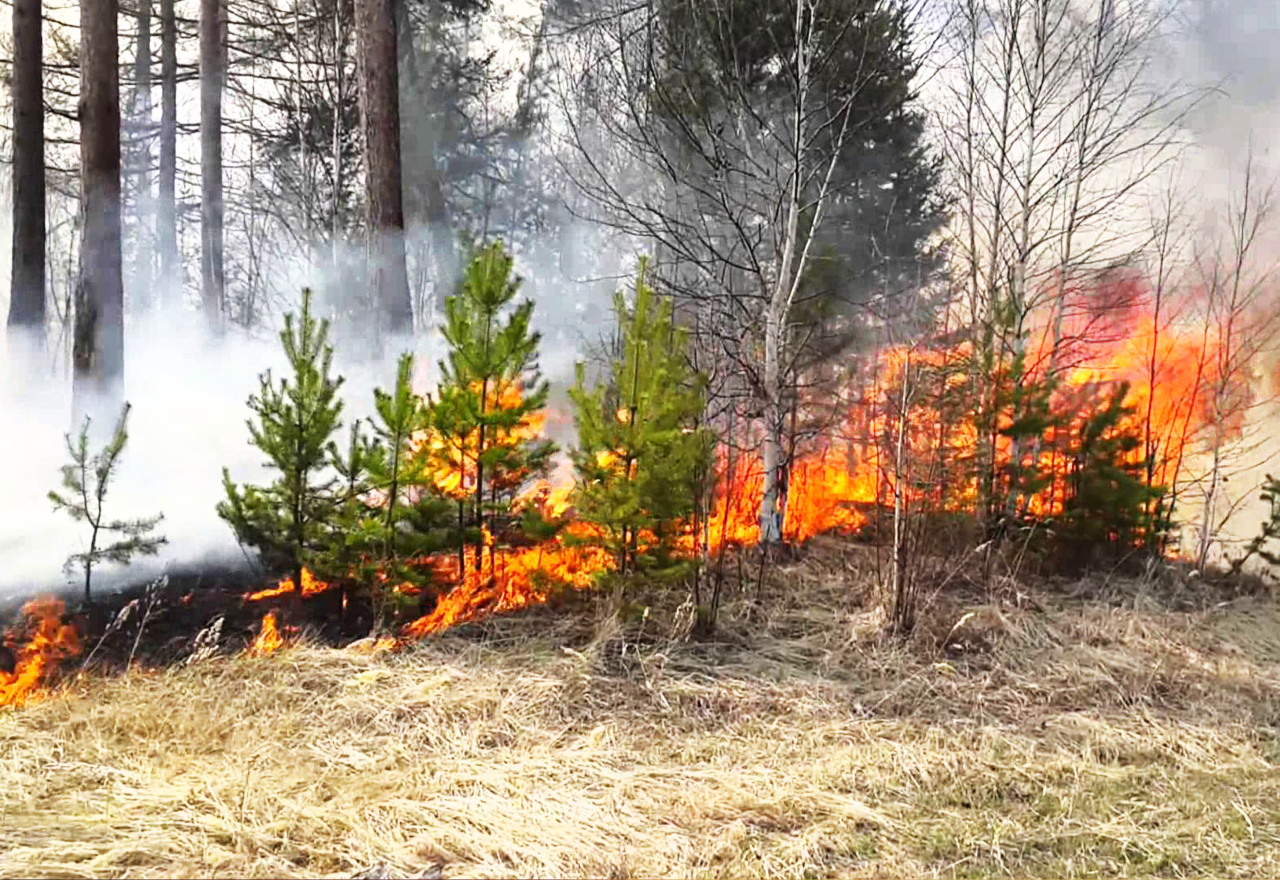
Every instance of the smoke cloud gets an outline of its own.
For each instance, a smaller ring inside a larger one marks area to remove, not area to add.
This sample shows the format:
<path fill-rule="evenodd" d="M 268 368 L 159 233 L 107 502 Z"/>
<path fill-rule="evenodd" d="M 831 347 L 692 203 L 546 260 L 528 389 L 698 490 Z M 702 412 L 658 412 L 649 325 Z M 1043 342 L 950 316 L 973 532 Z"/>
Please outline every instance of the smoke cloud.
<path fill-rule="evenodd" d="M 259 374 L 267 369 L 287 376 L 287 364 L 273 328 L 259 328 L 252 337 L 234 329 L 212 339 L 199 312 L 185 310 L 130 317 L 126 327 L 125 397 L 131 405 L 128 443 L 105 504 L 107 517 L 124 519 L 164 513 L 158 532 L 169 540 L 156 559 L 139 559 L 125 570 L 109 565 L 95 573 L 95 583 L 106 590 L 116 583 L 134 584 L 170 565 L 214 562 L 242 564 L 247 558 L 214 509 L 223 496 L 222 467 L 227 467 L 236 482 L 270 480 L 260 452 L 249 444 L 247 398 L 259 388 Z M 45 352 L 33 367 L 6 343 L 0 343 L 0 406 L 6 427 L 0 434 L 0 457 L 5 472 L 0 485 L 0 594 L 27 594 L 81 583 L 82 574 L 61 572 L 67 555 L 88 548 L 88 527 L 53 509 L 46 493 L 60 486 L 60 467 L 69 461 L 64 436 L 73 431 L 71 383 L 65 371 L 52 369 L 58 354 Z M 615 282 L 575 282 L 561 272 L 556 246 L 517 255 L 517 270 L 525 279 L 524 293 L 535 301 L 535 327 L 544 334 L 540 369 L 553 385 L 553 406 L 563 410 L 564 390 L 572 381 L 574 365 L 611 316 L 607 307 Z M 357 355 L 368 348 L 357 343 L 337 335 L 334 372 L 343 376 L 344 429 L 339 436 L 340 447 L 351 420 L 373 414 L 373 389 L 393 383 L 398 355 L 408 349 L 417 359 L 416 379 L 419 391 L 430 391 L 437 379 L 436 363 L 445 353 L 437 330 L 389 345 L 383 357 L 370 361 Z M 548 432 L 560 443 L 572 442 L 572 420 L 557 414 L 548 423 Z M 301 282 L 292 294 L 296 311 Z"/>

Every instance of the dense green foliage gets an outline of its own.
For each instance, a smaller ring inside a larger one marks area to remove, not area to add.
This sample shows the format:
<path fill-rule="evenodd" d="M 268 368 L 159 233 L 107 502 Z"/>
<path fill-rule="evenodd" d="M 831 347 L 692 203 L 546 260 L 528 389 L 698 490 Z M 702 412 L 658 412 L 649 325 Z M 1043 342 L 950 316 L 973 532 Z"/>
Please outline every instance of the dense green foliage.
<path fill-rule="evenodd" d="M 325 548 L 340 501 L 339 481 L 331 472 L 338 454 L 332 437 L 341 425 L 342 403 L 337 394 L 344 380 L 330 376 L 334 349 L 328 343 L 329 323 L 313 318 L 311 291 L 306 290 L 298 320 L 290 313 L 279 336 L 294 377 L 276 380 L 269 370 L 260 376 L 260 392 L 249 397 L 248 405 L 257 418 L 247 422 L 252 443 L 266 456 L 265 465 L 278 475 L 268 486 L 236 486 L 225 468 L 222 477 L 227 498 L 217 506 L 218 513 L 232 528 L 241 543 L 255 548 L 268 568 L 288 571 L 299 586 L 303 567 Z"/>
<path fill-rule="evenodd" d="M 1129 383 L 1120 383 L 1086 409 L 1077 434 L 1070 445 L 1069 474 L 1062 518 L 1066 546 L 1098 553 L 1110 550 L 1129 553 L 1146 543 L 1153 525 L 1152 513 L 1163 494 L 1163 488 L 1148 486 L 1144 479 L 1145 462 L 1133 454 L 1143 446 L 1137 425 L 1125 421 L 1136 411 L 1125 403 L 1129 390 Z"/>
<path fill-rule="evenodd" d="M 450 347 L 448 358 L 440 363 L 441 381 L 430 403 L 431 421 L 426 456 L 433 470 L 443 478 L 441 488 L 456 504 L 459 561 L 465 567 L 465 545 L 474 545 L 474 566 L 479 567 L 485 542 L 494 548 L 528 539 L 515 505 L 518 492 L 531 480 L 546 474 L 556 445 L 541 438 L 538 428 L 550 389 L 537 370 L 537 352 L 541 336 L 529 328 L 534 304 L 528 300 L 516 302 L 521 280 L 512 274 L 512 260 L 499 242 L 478 250 L 468 265 L 458 294 L 447 299 L 442 332 Z"/>
<path fill-rule="evenodd" d="M 445 547 L 449 541 L 450 504 L 434 490 L 419 443 L 430 425 L 430 411 L 412 386 L 414 357 L 406 352 L 399 360 L 395 384 L 390 392 L 375 388 L 375 414 L 367 437 L 354 425 L 346 454 L 337 466 L 346 487 L 321 564 L 326 575 L 352 579 L 371 590 L 377 609 L 390 614 L 407 601 L 406 594 L 396 588 L 406 584 L 420 590 L 432 581 L 432 570 L 422 562 L 424 557 Z"/>
<path fill-rule="evenodd" d="M 687 333 L 673 323 L 671 300 L 658 297 L 648 283 L 643 262 L 636 280 L 633 303 L 629 306 L 620 292 L 615 299 L 621 355 L 612 361 L 607 377 L 588 388 L 584 364 L 579 364 L 576 385 L 570 392 L 578 425 L 578 446 L 571 454 L 579 479 L 573 502 L 579 520 L 600 526 L 601 541 L 616 558 L 619 572 L 670 567 L 677 561 L 674 544 L 680 522 L 691 515 L 697 502 L 696 476 L 708 466 L 711 438 L 697 425 L 705 407 L 703 380 L 687 365 Z"/>

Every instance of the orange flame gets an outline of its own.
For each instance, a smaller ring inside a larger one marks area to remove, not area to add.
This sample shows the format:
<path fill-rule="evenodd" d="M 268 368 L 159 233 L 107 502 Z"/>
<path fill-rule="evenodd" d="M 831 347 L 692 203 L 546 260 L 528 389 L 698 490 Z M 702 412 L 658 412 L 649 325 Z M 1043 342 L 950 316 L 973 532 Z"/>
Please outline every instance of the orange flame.
<path fill-rule="evenodd" d="M 1154 483 L 1173 482 L 1201 432 L 1216 421 L 1228 431 L 1239 431 L 1239 413 L 1226 414 L 1206 394 L 1215 384 L 1218 343 L 1204 325 L 1173 322 L 1155 307 L 1139 278 L 1116 275 L 1067 292 L 1071 310 L 1058 328 L 1042 315 L 1027 342 L 1025 384 L 1044 378 L 1051 367 L 1061 381 L 1048 406 L 1071 424 L 1016 449 L 1007 437 L 979 438 L 977 392 L 968 390 L 977 369 L 969 343 L 891 348 L 874 360 L 868 384 L 848 401 L 839 426 L 801 444 L 782 480 L 783 538 L 800 543 L 826 532 L 852 533 L 868 526 L 870 517 L 891 507 L 897 490 L 911 504 L 927 498 L 941 511 L 973 512 L 979 495 L 975 455 L 994 456 L 997 465 L 1008 464 L 1016 452 L 1028 464 L 1033 455 L 1050 481 L 1036 497 L 1020 499 L 1021 508 L 1036 516 L 1058 516 L 1068 495 L 1079 428 L 1120 380 L 1131 384 L 1127 403 L 1135 409 L 1120 429 L 1141 431 L 1145 448 L 1131 452 L 1133 462 L 1150 455 Z M 573 540 L 593 536 L 592 525 L 571 522 L 558 537 L 531 547 L 509 547 L 486 531 L 480 546 L 423 560 L 452 587 L 429 613 L 403 628 L 404 637 L 420 637 L 469 620 L 546 602 L 557 588 L 584 589 L 616 564 L 612 554 Z M 687 554 L 758 543 L 764 478 L 760 455 L 719 450 L 711 508 L 694 533 L 689 523 L 681 544 Z M 478 436 L 456 441 L 427 432 L 414 439 L 418 449 L 430 451 L 436 488 L 459 501 L 475 494 Z M 569 467 L 554 476 L 525 487 L 516 497 L 516 510 L 535 506 L 551 521 L 571 520 L 574 485 Z M 499 441 L 533 439 L 543 431 L 549 414 L 531 414 Z M 522 390 L 513 384 L 488 390 L 486 406 L 514 406 Z M 598 465 L 619 470 L 624 466 L 616 453 L 602 452 Z M 919 392 L 903 397 L 902 376 L 909 376 Z M 750 448 L 759 437 L 732 437 L 736 448 Z M 1228 389 L 1231 401 L 1248 400 L 1248 390 Z M 625 424 L 631 413 L 622 408 L 614 416 Z M 1006 428 L 1012 417 L 1002 412 L 996 419 Z"/>
<path fill-rule="evenodd" d="M 248 602 L 255 602 L 288 594 L 294 591 L 295 587 L 292 578 L 287 577 L 279 581 L 278 586 L 249 594 L 244 599 Z M 316 578 L 305 566 L 302 570 L 302 598 L 308 598 L 328 590 L 331 585 Z"/>
<path fill-rule="evenodd" d="M 556 586 L 572 589 L 587 589 L 599 573 L 612 570 L 613 557 L 601 548 L 569 544 L 561 536 L 528 548 L 492 548 L 492 538 L 486 533 L 486 546 L 476 567 L 472 547 L 463 555 L 465 570 L 460 573 L 457 555 L 437 559 L 435 565 L 442 579 L 455 581 L 456 586 L 440 598 L 434 611 L 406 625 L 403 636 L 414 638 L 436 633 L 455 625 L 492 614 L 507 612 L 547 602 Z M 582 537 L 590 532 L 586 524 L 574 523 L 565 530 L 567 537 Z"/>
<path fill-rule="evenodd" d="M 269 613 L 264 616 L 259 633 L 245 653 L 250 657 L 264 657 L 272 654 L 284 646 L 285 642 L 277 627 L 275 613 Z"/>
<path fill-rule="evenodd" d="M 474 495 L 477 473 L 476 464 L 480 441 L 480 431 L 473 431 L 461 438 L 444 436 L 434 429 L 416 433 L 412 440 L 415 450 L 426 450 L 435 464 L 432 480 L 437 490 L 447 497 L 460 500 Z M 541 436 L 545 427 L 547 413 L 540 411 L 527 413 L 513 426 L 501 429 L 490 427 L 485 444 L 512 445 Z M 516 409 L 523 401 L 523 388 L 520 382 L 497 383 L 483 393 L 483 407 L 486 412 L 502 409 Z M 483 387 L 478 383 L 472 386 L 475 393 L 480 394 Z"/>
<path fill-rule="evenodd" d="M 65 607 L 61 600 L 50 598 L 38 598 L 30 601 L 23 606 L 22 613 L 28 619 L 27 629 L 35 628 L 18 648 L 10 648 L 15 658 L 14 669 L 10 672 L 0 669 L 0 706 L 15 706 L 28 703 L 37 698 L 40 692 L 37 687 L 58 660 L 77 655 L 80 650 L 79 636 L 74 626 L 61 622 Z"/>

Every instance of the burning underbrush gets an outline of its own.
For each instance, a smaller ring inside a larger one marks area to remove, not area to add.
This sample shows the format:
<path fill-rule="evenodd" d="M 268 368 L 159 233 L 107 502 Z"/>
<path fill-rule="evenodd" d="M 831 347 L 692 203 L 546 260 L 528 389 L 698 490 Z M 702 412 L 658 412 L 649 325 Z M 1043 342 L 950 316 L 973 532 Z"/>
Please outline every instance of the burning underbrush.
<path fill-rule="evenodd" d="M 61 660 L 79 655 L 81 645 L 77 629 L 65 613 L 64 603 L 58 599 L 46 598 L 28 601 L 21 609 L 21 618 L 0 644 L 0 707 L 23 705 L 41 696 L 40 686 Z"/>
<path fill-rule="evenodd" d="M 798 563 L 782 566 L 764 584 L 765 613 L 736 586 L 724 612 L 723 640 L 689 641 L 687 608 L 662 603 L 630 624 L 591 614 L 498 616 L 394 652 L 334 650 L 305 641 L 266 657 L 236 657 L 72 682 L 69 696 L 0 715 L 0 876 L 426 876 L 916 876 L 952 874 L 1015 876 L 1274 876 L 1280 869 L 1280 747 L 1276 729 L 1280 692 L 1280 616 L 1268 600 L 1199 595 L 1196 609 L 1174 610 L 1142 583 L 1072 584 L 1075 596 L 1020 582 L 1004 602 L 956 595 L 931 607 L 912 641 L 883 641 L 863 550 L 824 540 Z"/>

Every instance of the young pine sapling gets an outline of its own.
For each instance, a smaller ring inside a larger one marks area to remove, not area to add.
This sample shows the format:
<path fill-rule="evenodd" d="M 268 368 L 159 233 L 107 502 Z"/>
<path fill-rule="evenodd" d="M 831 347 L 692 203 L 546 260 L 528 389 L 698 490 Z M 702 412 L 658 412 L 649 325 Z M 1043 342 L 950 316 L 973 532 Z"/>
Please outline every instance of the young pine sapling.
<path fill-rule="evenodd" d="M 646 264 L 642 261 L 636 281 L 634 301 L 629 307 L 620 292 L 614 299 L 621 349 L 604 377 L 588 387 L 584 365 L 578 365 L 576 385 L 569 391 L 578 424 L 578 445 L 571 455 L 578 475 L 574 501 L 579 520 L 599 527 L 598 537 L 592 540 L 610 550 L 620 574 L 641 570 L 678 576 L 687 568 L 676 549 L 682 522 L 692 516 L 697 502 L 695 476 L 710 464 L 711 438 L 697 423 L 705 407 L 705 381 L 687 362 L 687 332 L 675 322 L 672 303 L 654 292 L 646 277 Z"/>
<path fill-rule="evenodd" d="M 369 422 L 371 435 L 367 438 L 353 432 L 347 456 L 337 467 L 346 482 L 346 494 L 327 558 L 332 567 L 369 585 L 380 614 L 405 598 L 396 588 L 405 583 L 420 588 L 430 579 L 430 568 L 420 565 L 420 558 L 448 546 L 452 521 L 451 503 L 436 491 L 426 467 L 426 456 L 418 451 L 418 440 L 429 426 L 429 413 L 423 400 L 412 389 L 413 356 L 405 353 L 399 361 L 396 382 L 391 392 L 374 389 L 376 417 Z"/>
<path fill-rule="evenodd" d="M 167 538 L 151 534 L 164 515 L 125 520 L 106 518 L 103 509 L 108 489 L 128 440 L 127 419 L 131 406 L 125 403 L 111 439 L 99 453 L 91 456 L 89 452 L 90 418 L 85 419 L 75 440 L 68 434 L 65 441 L 72 461 L 61 468 L 63 492 L 51 491 L 48 495 L 56 510 L 66 510 L 75 521 L 87 523 L 90 529 L 88 550 L 70 555 L 66 564 L 66 571 L 80 566 L 84 573 L 84 600 L 86 605 L 92 604 L 91 579 L 94 567 L 107 561 L 125 565 L 135 556 L 153 556 Z M 116 540 L 104 543 L 109 535 L 119 536 Z"/>
<path fill-rule="evenodd" d="M 341 424 L 342 403 L 337 394 L 344 379 L 330 376 L 334 348 L 328 344 L 329 321 L 314 319 L 311 309 L 311 291 L 304 290 L 300 316 L 287 315 L 280 339 L 293 371 L 293 378 L 276 381 L 269 370 L 260 376 L 260 391 L 247 402 L 257 418 L 247 422 L 252 443 L 266 455 L 266 465 L 280 474 L 271 485 L 238 487 L 224 468 L 223 479 L 227 498 L 216 506 L 219 516 L 231 526 L 240 542 L 256 548 L 267 567 L 289 571 L 299 595 L 304 565 L 325 546 L 341 499 L 329 470 L 339 455 L 331 438 Z"/>

